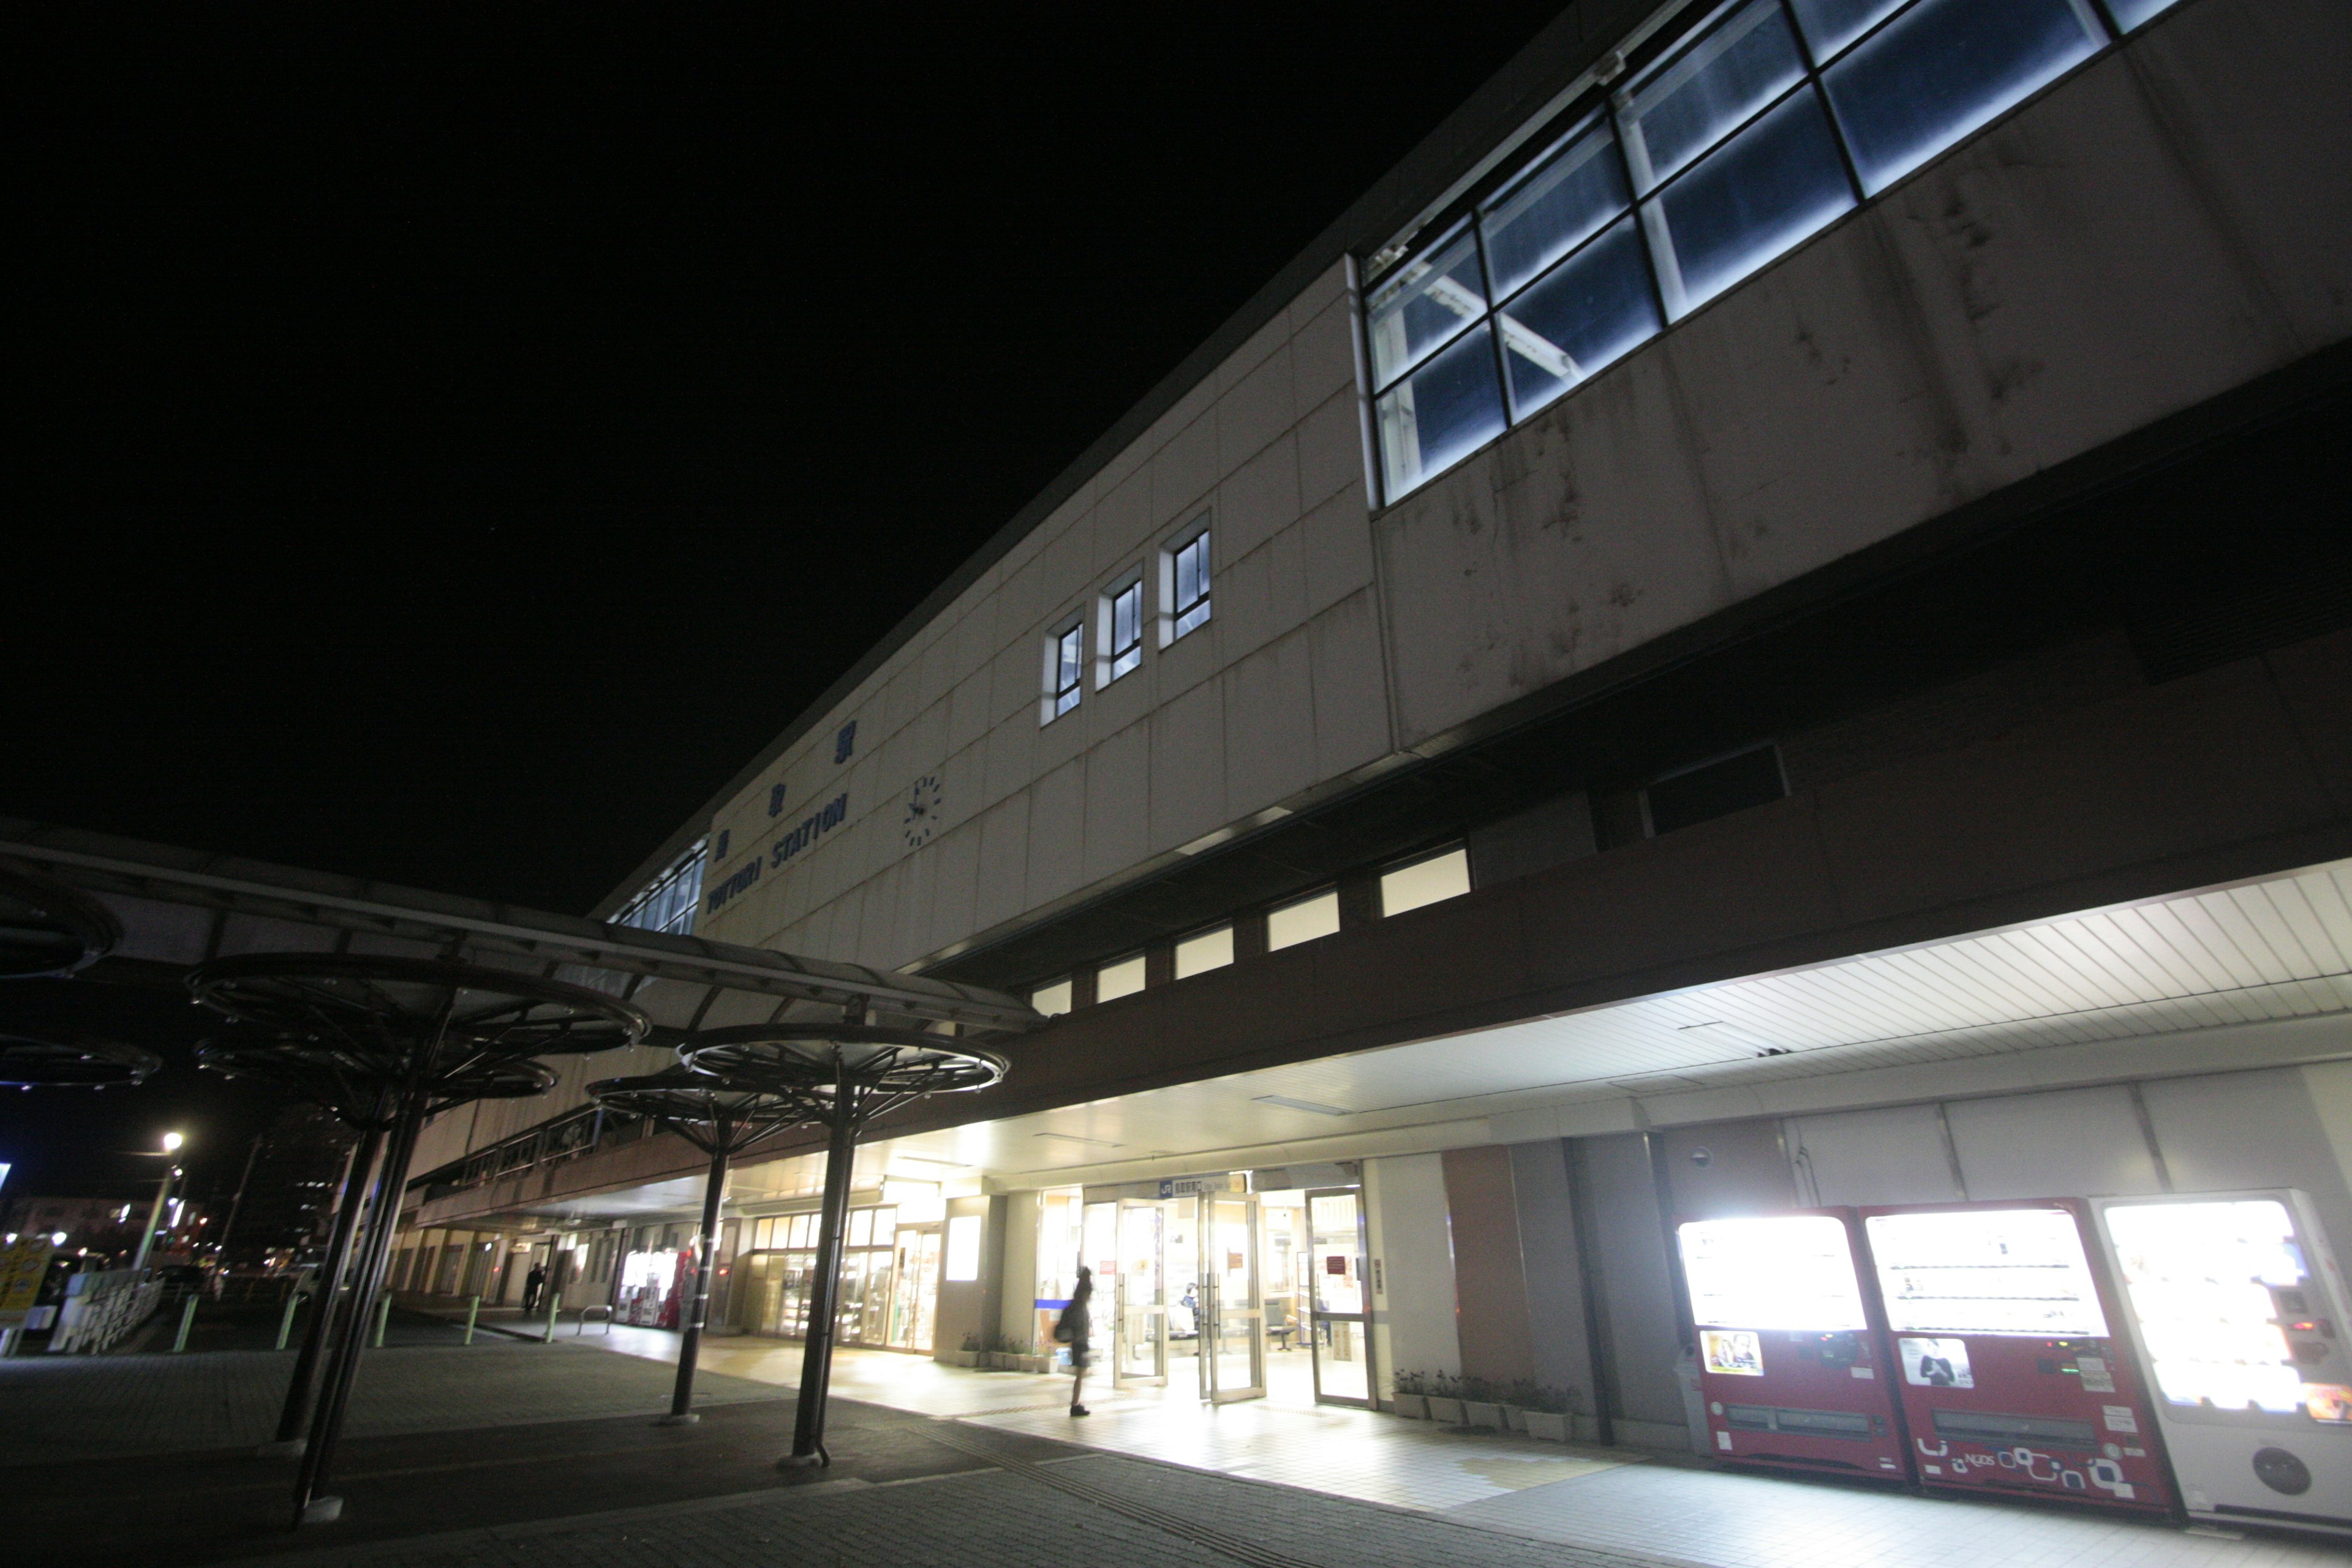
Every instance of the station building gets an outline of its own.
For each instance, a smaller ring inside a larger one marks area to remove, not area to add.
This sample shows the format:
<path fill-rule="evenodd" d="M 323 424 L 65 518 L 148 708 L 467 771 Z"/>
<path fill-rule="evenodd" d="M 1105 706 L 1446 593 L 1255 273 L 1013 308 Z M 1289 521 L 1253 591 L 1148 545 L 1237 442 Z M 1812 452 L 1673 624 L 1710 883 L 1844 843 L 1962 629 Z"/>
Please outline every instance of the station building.
<path fill-rule="evenodd" d="M 936 1356 L 1039 1355 L 1079 1262 L 1101 1276 L 1100 1344 L 1117 1380 L 1192 1394 L 1393 1404 L 1402 1373 L 1561 1391 L 1588 1436 L 1735 1451 L 1693 1363 L 1706 1326 L 1680 1226 L 1824 1209 L 2291 1191 L 2298 1254 L 2324 1303 L 2352 1238 L 2352 549 L 2343 521 L 2352 408 L 2352 10 L 2320 0 L 1739 0 L 1725 5 L 1578 0 L 663 844 L 597 916 L 1013 992 L 1042 1014 L 998 1089 L 924 1103 L 883 1126 L 859 1156 L 842 1325 L 847 1342 Z M 681 1141 L 597 1114 L 580 1090 L 644 1057 L 568 1068 L 559 1102 L 484 1102 L 429 1129 L 394 1283 L 426 1294 L 520 1293 L 520 1258 L 645 1322 L 672 1312 L 703 1165 Z M 726 1214 L 719 1317 L 740 1333 L 793 1336 L 804 1325 L 818 1183 L 815 1139 L 793 1133 L 740 1173 Z M 2308 1331 L 2330 1384 L 2352 1384 L 2332 1320 Z"/>

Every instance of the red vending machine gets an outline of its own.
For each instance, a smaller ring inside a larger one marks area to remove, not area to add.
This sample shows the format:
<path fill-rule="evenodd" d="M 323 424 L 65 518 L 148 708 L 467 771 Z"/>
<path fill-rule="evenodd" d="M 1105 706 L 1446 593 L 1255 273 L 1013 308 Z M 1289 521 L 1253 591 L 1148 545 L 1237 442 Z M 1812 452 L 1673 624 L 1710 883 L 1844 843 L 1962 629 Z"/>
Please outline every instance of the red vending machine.
<path fill-rule="evenodd" d="M 1907 1479 L 1903 1436 L 1878 1351 L 1873 1312 L 1860 1275 L 1852 1210 L 1820 1210 L 1757 1217 L 1685 1221 L 1677 1227 L 1678 1246 L 1698 1337 L 1701 1380 L 1715 1452 L 1720 1458 L 1780 1468 Z"/>
<path fill-rule="evenodd" d="M 2037 1494 L 2123 1509 L 2164 1512 L 2172 1505 L 2152 1408 L 2121 1331 L 2118 1306 L 2086 1241 L 2087 1212 L 2078 1201 L 2053 1200 L 1865 1209 L 1864 1234 L 1897 1370 L 1892 1385 L 1902 1405 L 1920 1478 L 1926 1486 Z"/>

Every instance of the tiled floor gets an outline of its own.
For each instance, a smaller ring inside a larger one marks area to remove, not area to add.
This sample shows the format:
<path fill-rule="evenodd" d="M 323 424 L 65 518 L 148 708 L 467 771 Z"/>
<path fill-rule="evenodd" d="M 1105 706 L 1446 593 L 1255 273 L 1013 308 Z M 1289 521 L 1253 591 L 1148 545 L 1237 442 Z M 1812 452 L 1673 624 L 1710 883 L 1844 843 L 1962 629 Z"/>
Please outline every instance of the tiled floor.
<path fill-rule="evenodd" d="M 1955 1501 L 1643 1461 L 1635 1451 L 1570 1447 L 1312 1403 L 1307 1380 L 1276 1356 L 1266 1399 L 1206 1407 L 1188 1377 L 1165 1389 L 1088 1389 L 1089 1418 L 1068 1416 L 1066 1378 L 971 1372 L 891 1352 L 848 1349 L 837 1352 L 832 1387 L 842 1396 L 1420 1512 L 1562 1544 L 1640 1553 L 1716 1568 L 2346 1568 L 2352 1552 L 2330 1543 L 2258 1536 L 2238 1540 L 2138 1521 L 1993 1502 Z M 731 1339 L 705 1343 L 705 1367 L 753 1382 L 795 1383 L 802 1348 L 764 1339 Z M 616 1327 L 608 1341 L 592 1333 L 586 1342 L 655 1360 L 675 1359 L 675 1334 Z"/>

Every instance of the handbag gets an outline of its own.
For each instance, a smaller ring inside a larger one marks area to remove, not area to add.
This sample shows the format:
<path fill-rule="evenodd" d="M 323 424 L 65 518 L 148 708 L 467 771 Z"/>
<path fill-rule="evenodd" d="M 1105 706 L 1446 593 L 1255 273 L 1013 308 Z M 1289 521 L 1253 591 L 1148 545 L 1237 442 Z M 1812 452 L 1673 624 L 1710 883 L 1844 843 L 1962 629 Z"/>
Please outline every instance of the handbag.
<path fill-rule="evenodd" d="M 1057 1343 L 1072 1343 L 1073 1337 L 1069 1325 L 1065 1321 L 1057 1321 L 1053 1331 L 1053 1338 Z"/>

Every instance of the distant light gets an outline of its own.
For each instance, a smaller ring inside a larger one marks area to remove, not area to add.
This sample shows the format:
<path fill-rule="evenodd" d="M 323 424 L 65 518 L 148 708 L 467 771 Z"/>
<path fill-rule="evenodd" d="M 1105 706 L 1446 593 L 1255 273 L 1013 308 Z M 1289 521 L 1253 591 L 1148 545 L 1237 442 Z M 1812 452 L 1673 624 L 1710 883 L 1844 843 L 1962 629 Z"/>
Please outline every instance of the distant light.
<path fill-rule="evenodd" d="M 162 1144 L 163 1152 L 175 1152 L 183 1146 L 184 1140 L 183 1134 L 177 1131 L 169 1131 L 163 1136 Z"/>
<path fill-rule="evenodd" d="M 54 1246 L 63 1247 L 68 1239 L 68 1233 L 62 1230 L 52 1233 L 51 1239 Z"/>

